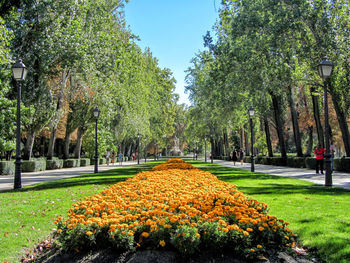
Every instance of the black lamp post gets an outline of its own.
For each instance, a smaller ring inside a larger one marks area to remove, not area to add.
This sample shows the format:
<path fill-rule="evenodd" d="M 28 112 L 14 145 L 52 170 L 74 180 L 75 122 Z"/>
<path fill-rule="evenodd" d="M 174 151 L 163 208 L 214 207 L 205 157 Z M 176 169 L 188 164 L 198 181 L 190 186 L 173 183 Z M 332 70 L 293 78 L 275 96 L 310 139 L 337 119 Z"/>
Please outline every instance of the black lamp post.
<path fill-rule="evenodd" d="M 213 163 L 213 135 L 212 134 L 210 135 L 211 139 L 211 163 Z"/>
<path fill-rule="evenodd" d="M 250 106 L 248 110 L 248 112 L 250 120 L 251 136 L 251 172 L 253 172 L 255 171 L 254 162 L 254 139 L 253 126 L 253 122 L 252 117 L 254 116 L 255 112 L 255 111 L 253 107 L 254 106 Z"/>
<path fill-rule="evenodd" d="M 21 139 L 21 113 L 20 109 L 21 97 L 21 83 L 25 80 L 27 73 L 27 69 L 25 65 L 23 64 L 21 59 L 19 59 L 12 67 L 13 78 L 16 80 L 17 84 L 17 121 L 16 126 L 17 124 L 16 137 L 16 153 L 15 170 L 14 185 L 14 189 L 20 189 L 22 188 L 21 181 L 21 151 L 20 147 Z"/>
<path fill-rule="evenodd" d="M 138 157 L 137 164 L 141 163 L 140 162 L 140 136 L 142 136 L 138 133 L 137 137 L 138 135 L 138 150 L 137 155 L 138 153 L 137 159 Z"/>
<path fill-rule="evenodd" d="M 330 151 L 329 124 L 328 101 L 327 87 L 329 84 L 329 80 L 333 70 L 333 66 L 332 62 L 329 61 L 327 57 L 324 57 L 322 61 L 319 63 L 318 68 L 319 73 L 320 77 L 325 79 L 324 88 L 324 100 L 325 122 L 325 136 L 326 144 L 325 165 L 326 166 L 325 173 L 325 186 L 332 186 L 332 178 L 331 161 L 330 157 L 331 157 Z"/>
<path fill-rule="evenodd" d="M 98 173 L 98 141 L 97 137 L 98 131 L 98 120 L 100 113 L 100 111 L 97 106 L 93 111 L 93 114 L 95 118 L 96 122 L 95 127 L 95 160 L 94 173 Z"/>
<path fill-rule="evenodd" d="M 205 162 L 207 162 L 207 138 L 206 137 L 204 138 L 205 142 Z"/>

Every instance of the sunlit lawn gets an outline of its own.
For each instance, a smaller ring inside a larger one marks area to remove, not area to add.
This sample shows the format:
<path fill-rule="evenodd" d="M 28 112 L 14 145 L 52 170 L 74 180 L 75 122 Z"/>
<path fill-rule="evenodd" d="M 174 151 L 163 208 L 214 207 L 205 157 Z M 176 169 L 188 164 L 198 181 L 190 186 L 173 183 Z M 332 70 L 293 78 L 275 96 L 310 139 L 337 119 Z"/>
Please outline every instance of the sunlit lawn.
<path fill-rule="evenodd" d="M 261 174 L 257 174 L 216 165 L 207 164 L 199 161 L 190 161 L 195 165 L 211 172 L 223 180 L 237 185 L 240 190 L 260 201 L 269 204 L 270 213 L 291 223 L 290 227 L 298 235 L 305 246 L 317 248 L 322 257 L 329 262 L 350 262 L 350 211 L 346 208 L 350 207 L 350 191 L 339 189 L 330 189 L 303 181 Z M 74 178 L 48 182 L 25 188 L 20 192 L 9 191 L 0 193 L 0 261 L 17 262 L 25 247 L 32 247 L 40 239 L 45 239 L 55 227 L 52 220 L 60 215 L 65 215 L 71 204 L 85 196 L 97 193 L 110 185 L 127 179 L 141 170 L 147 170 L 158 163 L 153 162 L 136 166 L 132 166 L 101 173 L 95 175 L 91 174 Z"/>
<path fill-rule="evenodd" d="M 204 169 L 213 173 L 221 180 L 238 185 L 239 190 L 246 194 L 253 197 L 259 201 L 267 203 L 270 208 L 270 214 L 283 219 L 291 223 L 290 227 L 300 238 L 304 246 L 312 248 L 316 248 L 324 260 L 335 263 L 342 262 L 350 262 L 350 191 L 345 190 L 338 188 L 331 189 L 300 180 L 279 177 L 256 173 L 252 174 L 251 172 L 214 165 L 215 166 L 208 166 Z"/>

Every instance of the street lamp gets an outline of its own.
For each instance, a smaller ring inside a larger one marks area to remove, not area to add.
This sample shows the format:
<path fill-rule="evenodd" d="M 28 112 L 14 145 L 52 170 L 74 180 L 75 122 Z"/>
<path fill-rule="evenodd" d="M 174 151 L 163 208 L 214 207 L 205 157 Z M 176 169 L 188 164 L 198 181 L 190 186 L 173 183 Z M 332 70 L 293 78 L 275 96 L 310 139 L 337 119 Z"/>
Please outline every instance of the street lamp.
<path fill-rule="evenodd" d="M 20 189 L 22 188 L 21 181 L 21 151 L 20 147 L 21 139 L 21 114 L 20 110 L 21 96 L 21 85 L 24 80 L 25 80 L 27 73 L 27 69 L 25 65 L 23 64 L 21 59 L 19 59 L 17 63 L 15 63 L 12 67 L 13 78 L 16 80 L 17 84 L 17 117 L 16 144 L 16 155 L 15 170 L 14 185 L 14 189 Z"/>
<path fill-rule="evenodd" d="M 252 119 L 255 113 L 253 106 L 250 106 L 248 110 L 249 117 L 250 119 L 251 135 L 251 172 L 253 172 L 255 171 L 254 162 L 254 142 L 253 125 L 253 121 Z"/>
<path fill-rule="evenodd" d="M 100 113 L 100 111 L 98 107 L 97 107 L 93 110 L 93 114 L 94 116 L 96 121 L 95 128 L 95 160 L 94 173 L 98 173 L 98 141 L 97 136 L 98 124 L 98 120 Z"/>
<path fill-rule="evenodd" d="M 138 158 L 137 162 L 139 165 L 140 161 L 140 136 L 142 136 L 138 133 L 137 137 L 138 135 L 138 152 L 137 153 L 138 157 L 136 158 Z"/>
<path fill-rule="evenodd" d="M 324 100 L 325 122 L 325 134 L 326 146 L 325 163 L 326 167 L 325 174 L 325 186 L 332 186 L 332 179 L 331 160 L 329 134 L 329 123 L 328 102 L 327 85 L 329 85 L 329 80 L 333 70 L 333 66 L 332 62 L 329 61 L 327 57 L 324 57 L 322 61 L 319 63 L 318 68 L 319 74 L 321 78 L 325 79 L 324 88 Z"/>

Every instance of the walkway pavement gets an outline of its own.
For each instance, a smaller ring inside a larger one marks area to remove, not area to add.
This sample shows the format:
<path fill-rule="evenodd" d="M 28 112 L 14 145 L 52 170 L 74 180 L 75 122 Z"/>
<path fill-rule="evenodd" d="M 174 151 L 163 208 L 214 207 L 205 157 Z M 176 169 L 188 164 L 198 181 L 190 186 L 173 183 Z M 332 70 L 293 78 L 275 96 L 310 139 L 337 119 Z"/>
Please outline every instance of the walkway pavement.
<path fill-rule="evenodd" d="M 70 168 L 55 170 L 48 170 L 40 172 L 26 173 L 22 173 L 22 186 L 32 185 L 37 183 L 54 180 L 73 177 L 94 172 L 94 166 Z M 295 168 L 280 166 L 276 166 L 255 164 L 255 172 L 259 172 L 279 176 L 303 180 L 312 182 L 316 184 L 324 185 L 325 181 L 325 175 L 316 175 L 314 170 L 303 168 Z M 335 171 L 332 176 L 333 180 L 333 185 L 350 190 L 350 173 L 344 173 Z M 11 176 L 0 176 L 0 191 L 13 189 L 14 177 L 13 175 Z M 231 161 L 214 160 L 214 163 L 223 165 L 227 167 L 243 169 L 244 170 L 250 170 L 250 163 L 245 163 L 242 165 L 237 162 L 235 167 Z M 99 165 L 99 171 L 106 171 L 108 170 L 136 164 L 136 161 L 123 162 L 123 166 L 115 165 Z"/>
<path fill-rule="evenodd" d="M 70 168 L 59 169 L 55 170 L 47 170 L 39 172 L 22 173 L 21 175 L 22 187 L 48 181 L 56 180 L 66 178 L 74 177 L 85 174 L 94 173 L 94 166 L 90 164 L 90 166 Z M 0 175 L 0 191 L 5 190 L 12 190 L 14 185 L 14 175 L 4 176 Z M 123 163 L 122 167 L 117 164 L 113 165 L 99 165 L 98 170 L 100 172 L 118 168 L 131 165 L 137 164 L 137 161 L 128 161 Z"/>
<path fill-rule="evenodd" d="M 272 175 L 285 177 L 303 180 L 315 183 L 316 184 L 325 185 L 325 176 L 321 174 L 316 174 L 314 170 L 309 169 L 305 168 L 294 168 L 282 166 L 275 166 L 267 165 L 255 164 L 255 172 L 259 172 Z M 333 185 L 344 188 L 350 190 L 350 173 L 334 171 L 332 175 Z M 251 170 L 251 163 L 244 163 L 242 166 L 238 161 L 234 167 L 233 162 L 230 161 L 214 160 L 214 163 L 223 165 L 227 167 L 237 168 L 245 170 Z"/>

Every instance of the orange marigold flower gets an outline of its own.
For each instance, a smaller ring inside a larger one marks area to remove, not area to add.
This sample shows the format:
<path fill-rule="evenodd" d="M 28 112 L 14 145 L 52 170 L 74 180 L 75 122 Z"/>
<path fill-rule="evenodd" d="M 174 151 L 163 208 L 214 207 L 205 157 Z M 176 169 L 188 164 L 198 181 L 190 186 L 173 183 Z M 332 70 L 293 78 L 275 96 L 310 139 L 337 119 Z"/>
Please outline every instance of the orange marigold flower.
<path fill-rule="evenodd" d="M 149 233 L 148 232 L 144 232 L 140 235 L 146 238 L 149 237 Z"/>
<path fill-rule="evenodd" d="M 258 244 L 257 247 L 258 249 L 262 248 L 262 245 Z"/>
<path fill-rule="evenodd" d="M 261 226 L 259 226 L 259 231 L 263 231 L 265 228 Z"/>
<path fill-rule="evenodd" d="M 164 247 L 166 244 L 164 240 L 161 240 L 159 243 L 160 246 Z"/>
<path fill-rule="evenodd" d="M 93 232 L 89 231 L 87 231 L 86 234 L 87 235 L 89 236 L 93 234 Z"/>
<path fill-rule="evenodd" d="M 57 234 L 58 232 L 58 234 L 62 232 L 62 229 L 58 229 L 56 232 Z"/>
<path fill-rule="evenodd" d="M 251 248 L 253 249 L 250 249 L 251 252 L 255 252 L 255 249 Z"/>
<path fill-rule="evenodd" d="M 251 228 L 247 228 L 246 231 L 251 232 L 253 232 L 253 229 Z"/>

